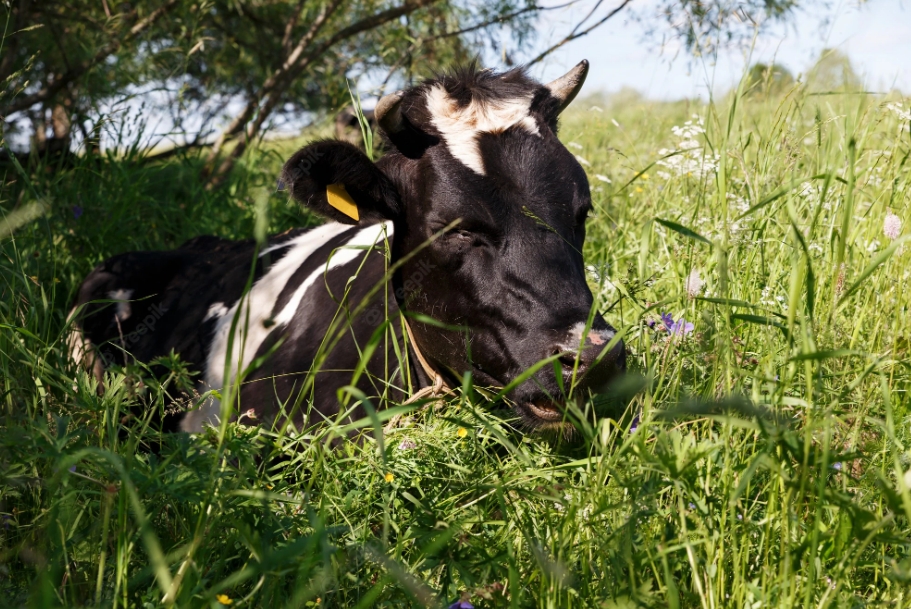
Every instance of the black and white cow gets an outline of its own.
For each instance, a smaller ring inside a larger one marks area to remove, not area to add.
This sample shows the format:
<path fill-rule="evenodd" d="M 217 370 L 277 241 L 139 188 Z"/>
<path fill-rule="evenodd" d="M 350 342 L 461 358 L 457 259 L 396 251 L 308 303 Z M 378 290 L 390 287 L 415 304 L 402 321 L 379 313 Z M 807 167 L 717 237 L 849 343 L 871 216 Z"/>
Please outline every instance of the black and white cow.
<path fill-rule="evenodd" d="M 245 370 L 238 396 L 242 410 L 252 409 L 261 421 L 291 420 L 299 426 L 339 414 L 339 388 L 350 385 L 360 360 L 368 363 L 353 382 L 367 396 L 403 400 L 409 391 L 430 385 L 438 374 L 452 387 L 470 371 L 475 386 L 504 387 L 540 360 L 555 358 L 510 392 L 508 401 L 529 427 L 560 427 L 571 382 L 577 392 L 599 389 L 625 369 L 625 347 L 594 307 L 582 257 L 586 218 L 592 204 L 584 170 L 557 138 L 557 118 L 577 94 L 589 69 L 585 60 L 566 75 L 542 86 L 520 69 L 499 73 L 470 67 L 380 99 L 376 117 L 391 150 L 376 164 L 348 142 L 319 141 L 302 148 L 285 165 L 282 178 L 294 199 L 331 220 L 320 227 L 275 235 L 260 252 L 254 242 L 200 236 L 173 251 L 124 253 L 105 261 L 86 278 L 77 295 L 73 355 L 101 379 L 106 364 L 149 361 L 174 351 L 200 374 L 200 388 L 219 388 Z M 372 354 L 363 351 L 386 319 L 396 319 L 400 311 L 407 311 L 414 344 L 406 347 L 402 323 L 391 323 L 392 340 L 382 340 Z M 217 405 L 209 405 L 170 422 L 170 428 L 193 431 L 218 417 Z M 358 419 L 366 414 L 358 405 L 349 415 Z"/>

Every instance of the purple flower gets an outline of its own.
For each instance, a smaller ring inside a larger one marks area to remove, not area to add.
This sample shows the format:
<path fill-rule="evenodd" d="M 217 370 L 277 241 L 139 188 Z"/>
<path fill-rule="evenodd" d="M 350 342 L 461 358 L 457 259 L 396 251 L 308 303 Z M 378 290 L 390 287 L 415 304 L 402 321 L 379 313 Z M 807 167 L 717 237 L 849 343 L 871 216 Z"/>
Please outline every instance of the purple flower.
<path fill-rule="evenodd" d="M 279 178 L 277 181 L 276 188 L 277 191 L 282 191 L 286 190 L 286 185 L 283 179 Z"/>
<path fill-rule="evenodd" d="M 843 466 L 844 465 L 840 462 L 837 462 L 832 465 L 832 466 L 835 470 L 840 471 L 842 470 Z"/>
<path fill-rule="evenodd" d="M 631 423 L 629 431 L 631 433 L 635 432 L 639 425 L 640 421 L 640 415 L 638 412 L 634 417 Z"/>
<path fill-rule="evenodd" d="M 69 470 L 71 473 L 75 473 L 77 469 L 77 467 L 75 464 L 69 468 Z"/>
<path fill-rule="evenodd" d="M 474 606 L 467 600 L 458 600 L 450 605 L 447 609 L 474 609 Z"/>
<path fill-rule="evenodd" d="M 76 205 L 72 207 L 72 212 L 74 219 L 78 219 L 83 215 L 83 211 L 84 211 L 82 207 L 78 205 Z"/>
<path fill-rule="evenodd" d="M 684 336 L 690 333 L 694 330 L 694 324 L 687 322 L 682 316 L 679 320 L 675 321 L 670 313 L 661 314 L 661 319 L 667 331 L 674 336 Z"/>

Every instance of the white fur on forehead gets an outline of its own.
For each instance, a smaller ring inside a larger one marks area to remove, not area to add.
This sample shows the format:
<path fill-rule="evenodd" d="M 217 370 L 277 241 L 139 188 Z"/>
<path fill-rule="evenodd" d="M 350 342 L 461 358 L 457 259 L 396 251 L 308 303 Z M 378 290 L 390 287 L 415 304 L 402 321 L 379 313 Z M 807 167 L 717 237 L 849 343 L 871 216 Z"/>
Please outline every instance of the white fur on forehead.
<path fill-rule="evenodd" d="M 495 99 L 473 100 L 466 106 L 460 108 L 456 101 L 452 99 L 442 85 L 435 85 L 428 90 L 425 99 L 434 127 L 439 131 L 451 154 L 458 160 L 478 174 L 485 175 L 485 170 L 478 146 L 478 136 L 483 133 L 500 133 L 516 125 L 520 126 L 535 135 L 540 135 L 536 121 L 530 114 L 532 95 L 522 96 L 509 99 Z"/>

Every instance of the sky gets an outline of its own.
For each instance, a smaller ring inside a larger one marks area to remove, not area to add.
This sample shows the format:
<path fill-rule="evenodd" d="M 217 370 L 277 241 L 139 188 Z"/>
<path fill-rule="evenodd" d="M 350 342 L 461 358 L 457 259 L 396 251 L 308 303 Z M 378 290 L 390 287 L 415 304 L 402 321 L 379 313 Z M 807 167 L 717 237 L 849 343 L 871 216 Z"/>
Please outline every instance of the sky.
<path fill-rule="evenodd" d="M 719 93 L 728 90 L 738 82 L 748 64 L 774 61 L 785 66 L 795 75 L 807 71 L 824 48 L 834 48 L 846 53 L 869 91 L 886 91 L 895 88 L 911 94 L 911 0 L 871 0 L 859 6 L 857 0 L 833 0 L 830 10 L 804 10 L 791 17 L 785 25 L 776 25 L 758 39 L 751 56 L 739 48 L 722 49 L 717 58 L 692 59 L 677 41 L 661 47 L 660 34 L 670 32 L 667 28 L 658 31 L 658 37 L 648 37 L 643 26 L 627 12 L 620 13 L 590 34 L 565 45 L 531 71 L 534 76 L 547 80 L 557 77 L 584 58 L 592 63 L 585 90 L 611 92 L 630 86 L 652 99 L 707 98 L 710 92 Z M 586 1 L 568 9 L 546 13 L 540 22 L 536 47 L 543 48 L 560 40 L 572 22 L 590 9 L 594 1 Z M 656 0 L 638 0 L 639 10 L 647 11 Z"/>

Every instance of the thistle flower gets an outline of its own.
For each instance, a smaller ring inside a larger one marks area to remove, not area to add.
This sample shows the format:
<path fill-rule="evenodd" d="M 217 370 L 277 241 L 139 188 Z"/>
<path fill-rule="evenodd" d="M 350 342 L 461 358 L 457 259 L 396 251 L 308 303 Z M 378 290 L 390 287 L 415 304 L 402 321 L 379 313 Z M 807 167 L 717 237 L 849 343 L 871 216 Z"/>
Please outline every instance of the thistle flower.
<path fill-rule="evenodd" d="M 890 210 L 884 219 L 883 232 L 885 236 L 892 240 L 894 240 L 898 238 L 901 232 L 901 227 L 902 223 L 900 218 Z"/>
<path fill-rule="evenodd" d="M 678 336 L 682 337 L 690 333 L 694 330 L 694 324 L 686 321 L 683 317 L 676 321 L 675 321 L 670 313 L 665 313 L 661 315 L 662 322 L 664 325 L 666 330 L 673 336 Z"/>
<path fill-rule="evenodd" d="M 695 298 L 702 290 L 706 283 L 701 278 L 699 270 L 694 268 L 684 282 L 684 287 L 688 297 L 691 299 Z"/>

